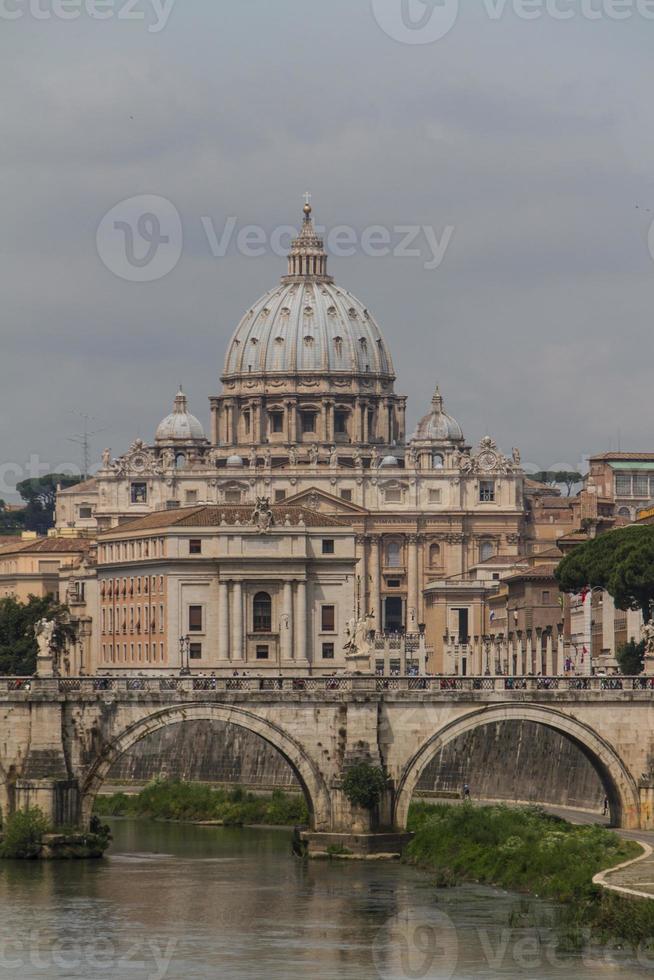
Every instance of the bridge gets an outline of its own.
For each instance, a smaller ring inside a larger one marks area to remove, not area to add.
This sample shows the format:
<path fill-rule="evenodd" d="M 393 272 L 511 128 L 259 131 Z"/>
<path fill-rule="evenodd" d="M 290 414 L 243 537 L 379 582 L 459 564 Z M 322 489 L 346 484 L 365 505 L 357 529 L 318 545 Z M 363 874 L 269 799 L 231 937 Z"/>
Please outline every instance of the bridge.
<path fill-rule="evenodd" d="M 586 755 L 604 785 L 614 825 L 634 829 L 654 829 L 654 678 L 548 677 L 401 677 L 375 676 L 262 678 L 250 677 L 112 677 L 0 679 L 0 804 L 4 813 L 38 805 L 56 825 L 88 825 L 95 797 L 119 757 L 138 741 L 168 725 L 194 720 L 218 721 L 239 726 L 263 738 L 285 758 L 303 787 L 310 813 L 309 846 L 318 849 L 349 838 L 360 849 L 385 850 L 406 830 L 410 799 L 425 769 L 442 748 L 464 733 L 501 721 L 530 721 L 560 733 Z M 375 813 L 351 806 L 342 789 L 344 771 L 359 760 L 386 768 L 388 787 Z"/>

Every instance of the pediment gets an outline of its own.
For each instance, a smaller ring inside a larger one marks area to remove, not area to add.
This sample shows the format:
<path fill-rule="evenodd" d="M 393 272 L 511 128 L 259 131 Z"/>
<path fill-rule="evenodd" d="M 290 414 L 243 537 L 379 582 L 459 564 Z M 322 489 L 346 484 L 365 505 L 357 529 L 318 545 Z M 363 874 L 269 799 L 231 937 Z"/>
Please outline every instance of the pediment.
<path fill-rule="evenodd" d="M 331 494 L 321 489 L 310 487 L 291 497 L 286 498 L 284 503 L 302 506 L 318 512 L 340 515 L 359 515 L 364 516 L 369 514 L 368 510 L 358 505 Z"/>

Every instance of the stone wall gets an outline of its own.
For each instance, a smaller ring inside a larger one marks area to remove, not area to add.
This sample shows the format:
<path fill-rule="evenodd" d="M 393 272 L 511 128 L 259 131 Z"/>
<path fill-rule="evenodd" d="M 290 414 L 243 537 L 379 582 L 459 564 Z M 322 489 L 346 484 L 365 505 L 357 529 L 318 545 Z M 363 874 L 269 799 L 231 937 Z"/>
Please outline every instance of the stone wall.
<path fill-rule="evenodd" d="M 541 725 L 525 721 L 505 721 L 478 729 L 460 737 L 445 747 L 428 766 L 419 784 L 419 790 L 460 794 L 464 783 L 468 784 L 473 798 L 478 798 L 548 803 L 594 810 L 601 807 L 604 796 L 604 790 L 595 770 L 580 750 L 563 736 Z"/>
<path fill-rule="evenodd" d="M 561 735 L 535 723 L 507 721 L 484 727 L 459 738 L 444 749 L 429 766 L 419 785 L 419 791 L 459 794 L 466 781 L 474 798 L 530 801 L 597 809 L 603 800 L 604 792 L 595 771 L 582 753 Z M 232 783 L 254 788 L 299 788 L 293 773 L 281 755 L 258 736 L 238 727 L 218 722 L 190 721 L 180 725 L 172 725 L 141 741 L 121 758 L 110 774 L 110 782 L 147 781 L 158 776 L 188 780 Z"/>

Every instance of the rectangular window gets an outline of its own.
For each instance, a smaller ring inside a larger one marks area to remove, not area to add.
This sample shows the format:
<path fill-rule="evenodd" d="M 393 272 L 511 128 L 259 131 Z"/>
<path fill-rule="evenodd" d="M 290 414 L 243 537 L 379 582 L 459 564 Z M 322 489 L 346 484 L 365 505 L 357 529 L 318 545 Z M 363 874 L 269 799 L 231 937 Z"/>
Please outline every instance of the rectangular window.
<path fill-rule="evenodd" d="M 386 502 L 401 503 L 402 501 L 402 491 L 400 487 L 387 487 L 384 491 L 384 497 Z"/>
<path fill-rule="evenodd" d="M 287 494 L 285 490 L 275 490 L 275 501 L 280 502 L 286 499 Z"/>
<path fill-rule="evenodd" d="M 93 514 L 93 510 L 91 506 L 87 505 L 80 505 L 79 511 L 79 515 L 80 519 L 88 519 L 92 518 Z"/>
<path fill-rule="evenodd" d="M 202 658 L 202 643 L 191 643 L 189 646 L 189 659 L 194 660 L 198 660 Z"/>
<path fill-rule="evenodd" d="M 401 587 L 401 579 L 387 579 L 387 588 L 397 589 Z"/>
<path fill-rule="evenodd" d="M 185 502 L 188 504 L 196 503 L 198 499 L 198 490 L 187 490 L 185 493 Z"/>
<path fill-rule="evenodd" d="M 344 489 L 340 491 L 340 495 L 341 499 L 348 502 L 352 502 L 352 490 L 348 489 Z"/>
<path fill-rule="evenodd" d="M 248 434 L 250 433 L 250 413 L 245 411 L 243 415 L 244 429 L 245 433 Z"/>
<path fill-rule="evenodd" d="M 315 433 L 316 427 L 316 423 L 317 413 L 310 411 L 305 411 L 300 413 L 302 429 L 302 433 Z"/>
<path fill-rule="evenodd" d="M 193 555 L 197 555 L 202 554 L 202 539 L 191 539 L 189 542 L 189 554 Z"/>
<path fill-rule="evenodd" d="M 495 502 L 495 483 L 491 480 L 482 480 L 479 484 L 479 498 L 480 502 Z"/>
<path fill-rule="evenodd" d="M 202 606 L 197 605 L 189 606 L 189 615 L 188 619 L 189 623 L 189 631 L 194 632 L 201 632 L 203 628 L 203 610 Z"/>
<path fill-rule="evenodd" d="M 617 496 L 632 496 L 632 478 L 630 474 L 618 473 L 615 478 L 615 491 Z"/>
<path fill-rule="evenodd" d="M 633 479 L 634 494 L 635 496 L 644 498 L 649 496 L 649 479 L 647 474 L 636 474 Z"/>
<path fill-rule="evenodd" d="M 442 489 L 429 489 L 429 502 L 433 504 L 440 504 L 442 501 Z"/>
<path fill-rule="evenodd" d="M 266 645 L 256 645 L 256 660 L 265 660 L 269 659 L 269 647 Z"/>
<path fill-rule="evenodd" d="M 321 632 L 335 632 L 335 606 L 331 605 L 323 605 L 321 608 Z"/>
<path fill-rule="evenodd" d="M 131 502 L 134 504 L 147 503 L 147 484 L 142 482 L 133 482 L 131 485 Z"/>
<path fill-rule="evenodd" d="M 333 555 L 335 552 L 335 543 L 334 539 L 322 539 L 322 555 Z"/>
<path fill-rule="evenodd" d="M 342 435 L 347 435 L 347 427 L 349 415 L 347 411 L 336 410 L 334 414 L 334 428 L 335 434 Z"/>
<path fill-rule="evenodd" d="M 240 504 L 242 497 L 240 490 L 225 490 L 225 504 Z"/>
<path fill-rule="evenodd" d="M 550 600 L 550 592 L 546 590 L 542 592 L 542 603 L 545 604 L 549 604 Z"/>
<path fill-rule="evenodd" d="M 271 433 L 282 433 L 284 420 L 283 412 L 271 412 L 269 417 L 270 419 L 270 429 Z"/>
<path fill-rule="evenodd" d="M 322 658 L 325 659 L 333 660 L 335 655 L 335 647 L 334 643 L 322 643 Z"/>

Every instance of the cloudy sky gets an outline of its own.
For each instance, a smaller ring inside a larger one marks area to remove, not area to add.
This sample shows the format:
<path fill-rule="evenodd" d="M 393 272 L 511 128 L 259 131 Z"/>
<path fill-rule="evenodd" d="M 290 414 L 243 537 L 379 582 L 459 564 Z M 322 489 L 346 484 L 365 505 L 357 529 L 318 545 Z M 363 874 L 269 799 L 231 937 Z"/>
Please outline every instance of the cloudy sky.
<path fill-rule="evenodd" d="M 349 227 L 355 255 L 331 257 L 330 270 L 374 311 L 394 354 L 399 391 L 410 394 L 410 423 L 424 411 L 436 381 L 471 442 L 490 432 L 506 450 L 518 445 L 530 465 L 579 465 L 582 455 L 612 448 L 654 450 L 651 428 L 654 265 L 647 240 L 654 215 L 654 108 L 651 61 L 654 20 L 645 0 L 560 0 L 522 8 L 517 0 L 442 0 L 164 0 L 0 0 L 0 71 L 5 95 L 0 106 L 2 340 L 0 437 L 3 495 L 14 477 L 28 475 L 31 457 L 48 469 L 80 458 L 72 438 L 82 425 L 78 412 L 90 415 L 95 460 L 105 445 L 121 453 L 137 435 L 149 440 L 182 381 L 194 412 L 208 424 L 208 396 L 218 392 L 224 350 L 241 315 L 285 270 L 274 232 L 300 219 L 303 191 L 311 190 L 318 224 Z M 421 230 L 403 256 L 406 226 Z M 247 225 L 263 229 L 245 239 Z"/>

